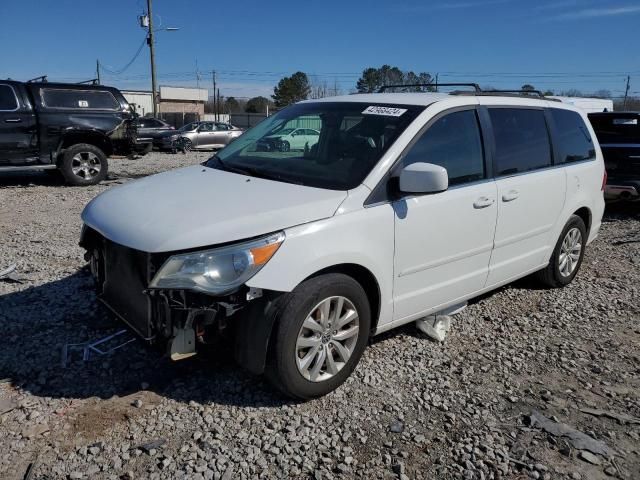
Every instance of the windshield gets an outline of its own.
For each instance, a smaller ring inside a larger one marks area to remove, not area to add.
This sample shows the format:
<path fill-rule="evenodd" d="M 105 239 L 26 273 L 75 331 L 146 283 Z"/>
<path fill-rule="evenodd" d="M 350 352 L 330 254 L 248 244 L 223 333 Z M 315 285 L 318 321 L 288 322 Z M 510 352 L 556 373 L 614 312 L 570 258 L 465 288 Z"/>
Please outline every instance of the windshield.
<path fill-rule="evenodd" d="M 259 177 L 320 188 L 339 190 L 349 190 L 359 185 L 397 138 L 425 107 L 419 106 L 369 104 L 357 102 L 318 102 L 293 105 L 266 119 L 245 133 L 204 164 L 209 167 L 225 169 Z"/>

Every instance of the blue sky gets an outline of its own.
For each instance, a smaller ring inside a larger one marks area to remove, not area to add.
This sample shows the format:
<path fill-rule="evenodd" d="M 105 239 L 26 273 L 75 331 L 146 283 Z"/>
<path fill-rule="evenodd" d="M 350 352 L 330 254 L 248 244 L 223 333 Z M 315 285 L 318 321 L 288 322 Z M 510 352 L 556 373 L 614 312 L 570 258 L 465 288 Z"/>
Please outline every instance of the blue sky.
<path fill-rule="evenodd" d="M 529 82 L 541 89 L 566 90 L 574 87 L 588 93 L 603 88 L 622 96 L 626 74 L 631 74 L 631 92 L 640 92 L 640 51 L 637 47 L 640 0 L 454 0 L 450 1 L 386 0 L 261 1 L 257 0 L 154 0 L 155 23 L 162 27 L 180 27 L 179 32 L 158 32 L 156 53 L 159 84 L 211 87 L 211 70 L 217 69 L 221 94 L 245 97 L 270 94 L 280 77 L 300 70 L 332 85 L 336 81 L 344 92 L 353 89 L 360 72 L 368 66 L 395 65 L 407 70 L 439 73 L 440 81 L 472 81 L 496 87 L 515 88 Z M 144 33 L 136 21 L 147 0 L 0 0 L 0 78 L 26 79 L 47 73 L 50 79 L 77 81 L 95 77 L 96 58 L 113 72 L 128 64 L 144 40 Z M 102 72 L 103 82 L 122 88 L 149 89 L 150 81 L 148 50 L 145 45 L 136 60 L 120 76 Z"/>

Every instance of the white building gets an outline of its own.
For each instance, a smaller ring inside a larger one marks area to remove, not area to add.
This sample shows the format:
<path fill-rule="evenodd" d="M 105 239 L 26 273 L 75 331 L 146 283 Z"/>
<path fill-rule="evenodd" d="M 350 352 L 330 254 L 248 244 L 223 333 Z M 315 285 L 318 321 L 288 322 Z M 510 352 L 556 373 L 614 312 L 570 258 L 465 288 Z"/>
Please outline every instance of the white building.
<path fill-rule="evenodd" d="M 578 97 L 550 96 L 549 98 L 558 100 L 564 103 L 567 103 L 582 109 L 588 113 L 594 113 L 606 111 L 613 111 L 613 101 L 609 99 Z"/>
<path fill-rule="evenodd" d="M 153 104 L 151 91 L 133 90 L 121 90 L 121 92 L 124 96 L 128 103 L 135 106 L 136 111 L 140 116 L 144 116 L 146 114 L 152 114 L 153 110 Z"/>

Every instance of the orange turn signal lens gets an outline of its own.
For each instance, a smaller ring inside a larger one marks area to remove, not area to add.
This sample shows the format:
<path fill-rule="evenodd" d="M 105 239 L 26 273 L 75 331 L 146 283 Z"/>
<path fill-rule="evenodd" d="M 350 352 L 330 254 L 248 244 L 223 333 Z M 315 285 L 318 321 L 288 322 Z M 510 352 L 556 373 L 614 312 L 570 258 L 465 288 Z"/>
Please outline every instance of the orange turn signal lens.
<path fill-rule="evenodd" d="M 282 242 L 277 242 L 250 249 L 255 265 L 262 265 L 266 264 L 269 260 L 275 253 L 278 249 Z"/>

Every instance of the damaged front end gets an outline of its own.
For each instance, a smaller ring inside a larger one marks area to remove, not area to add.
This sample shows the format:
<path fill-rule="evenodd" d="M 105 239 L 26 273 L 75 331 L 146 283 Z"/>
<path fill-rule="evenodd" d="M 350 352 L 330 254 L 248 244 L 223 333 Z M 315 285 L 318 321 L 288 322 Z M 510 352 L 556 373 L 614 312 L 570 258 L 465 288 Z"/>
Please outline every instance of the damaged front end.
<path fill-rule="evenodd" d="M 91 228 L 84 226 L 80 244 L 86 251 L 85 257 L 95 280 L 98 300 L 148 343 L 166 347 L 172 360 L 181 360 L 196 354 L 200 345 L 211 344 L 221 339 L 234 340 L 236 358 L 241 364 L 254 373 L 261 373 L 264 367 L 267 346 L 273 320 L 272 309 L 280 294 L 247 287 L 240 275 L 241 284 L 218 289 L 216 293 L 204 291 L 207 281 L 199 278 L 187 289 L 185 278 L 180 278 L 180 272 L 184 271 L 191 275 L 202 275 L 200 262 L 186 262 L 186 266 L 176 266 L 176 259 L 202 257 L 202 252 L 168 253 L 147 253 L 117 244 L 107 239 Z M 205 251 L 205 256 L 211 265 L 213 256 L 228 253 L 229 246 Z M 254 248 L 255 253 L 250 260 L 259 262 L 261 253 Z"/>

